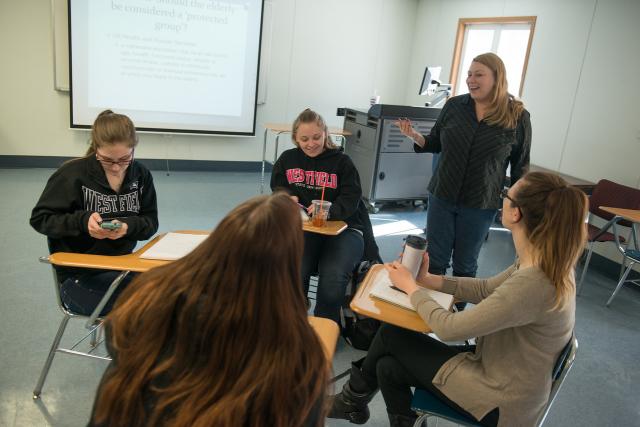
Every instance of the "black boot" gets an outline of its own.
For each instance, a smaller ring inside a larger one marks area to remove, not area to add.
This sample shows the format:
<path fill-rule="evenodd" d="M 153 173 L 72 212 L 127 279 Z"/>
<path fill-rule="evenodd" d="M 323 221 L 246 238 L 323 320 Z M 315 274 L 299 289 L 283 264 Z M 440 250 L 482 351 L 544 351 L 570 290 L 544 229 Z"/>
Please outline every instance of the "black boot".
<path fill-rule="evenodd" d="M 412 416 L 402 415 L 396 414 L 392 414 L 388 414 L 390 425 L 390 427 L 413 427 L 417 418 L 415 414 Z"/>
<path fill-rule="evenodd" d="M 332 406 L 327 416 L 328 418 L 343 419 L 347 420 L 355 424 L 362 424 L 366 423 L 370 416 L 368 405 L 377 392 L 377 388 L 372 389 L 365 379 L 360 367 L 364 358 L 352 364 L 350 377 L 343 387 L 342 392 L 332 397 L 333 399 Z"/>

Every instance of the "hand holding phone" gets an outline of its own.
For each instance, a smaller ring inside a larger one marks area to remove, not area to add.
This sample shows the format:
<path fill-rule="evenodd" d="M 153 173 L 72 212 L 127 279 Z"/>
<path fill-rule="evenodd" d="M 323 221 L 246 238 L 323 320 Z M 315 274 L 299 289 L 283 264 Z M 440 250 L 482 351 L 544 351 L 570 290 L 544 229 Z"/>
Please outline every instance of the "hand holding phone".
<path fill-rule="evenodd" d="M 110 220 L 105 220 L 101 222 L 100 221 L 100 226 L 102 229 L 111 230 L 117 230 L 121 228 L 122 227 L 122 223 L 118 221 Z"/>

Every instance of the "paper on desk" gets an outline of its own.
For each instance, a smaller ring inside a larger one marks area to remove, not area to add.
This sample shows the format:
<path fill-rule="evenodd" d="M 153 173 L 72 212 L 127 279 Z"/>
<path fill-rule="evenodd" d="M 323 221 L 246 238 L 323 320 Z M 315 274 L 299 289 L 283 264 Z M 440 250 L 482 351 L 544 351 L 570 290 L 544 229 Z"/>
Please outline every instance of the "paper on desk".
<path fill-rule="evenodd" d="M 412 305 L 408 295 L 391 287 L 392 285 L 386 269 L 381 269 L 375 277 L 371 286 L 370 296 L 386 301 L 398 306 L 414 311 L 416 310 Z M 429 296 L 445 309 L 449 310 L 454 296 L 433 290 L 427 290 Z"/>
<path fill-rule="evenodd" d="M 142 254 L 140 258 L 146 259 L 169 260 L 176 260 L 186 255 L 199 245 L 203 241 L 208 237 L 208 234 L 194 234 L 174 233 L 170 232 L 165 235 L 154 245 Z"/>

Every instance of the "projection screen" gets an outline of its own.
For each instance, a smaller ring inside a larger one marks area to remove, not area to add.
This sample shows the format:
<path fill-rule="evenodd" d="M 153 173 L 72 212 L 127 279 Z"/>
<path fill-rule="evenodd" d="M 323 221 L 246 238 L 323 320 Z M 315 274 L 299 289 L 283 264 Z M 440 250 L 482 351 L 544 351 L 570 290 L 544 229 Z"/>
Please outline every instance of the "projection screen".
<path fill-rule="evenodd" d="M 69 0 L 71 128 L 88 128 L 101 111 L 108 108 L 131 117 L 139 131 L 244 135 L 255 135 L 255 123 L 263 0 Z"/>

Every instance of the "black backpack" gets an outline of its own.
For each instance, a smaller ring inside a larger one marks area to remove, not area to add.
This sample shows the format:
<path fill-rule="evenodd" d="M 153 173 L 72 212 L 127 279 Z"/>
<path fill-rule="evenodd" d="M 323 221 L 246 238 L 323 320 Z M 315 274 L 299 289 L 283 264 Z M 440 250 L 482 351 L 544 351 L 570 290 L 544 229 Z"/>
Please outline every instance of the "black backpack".
<path fill-rule="evenodd" d="M 345 297 L 341 311 L 341 334 L 347 342 L 353 347 L 360 350 L 367 351 L 381 324 L 378 320 L 366 317 L 353 312 L 349 306 L 352 299 L 356 293 L 359 286 L 372 266 L 381 262 L 377 261 L 363 261 L 354 272 L 350 287 Z"/>

